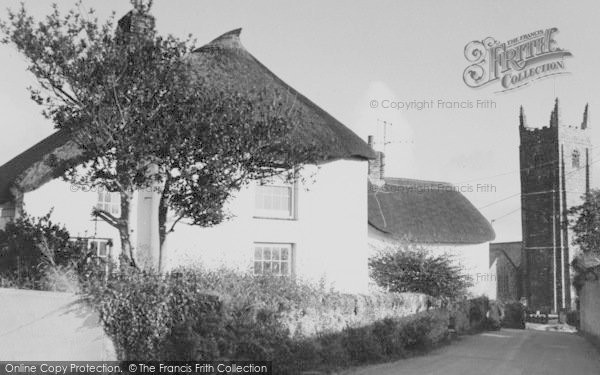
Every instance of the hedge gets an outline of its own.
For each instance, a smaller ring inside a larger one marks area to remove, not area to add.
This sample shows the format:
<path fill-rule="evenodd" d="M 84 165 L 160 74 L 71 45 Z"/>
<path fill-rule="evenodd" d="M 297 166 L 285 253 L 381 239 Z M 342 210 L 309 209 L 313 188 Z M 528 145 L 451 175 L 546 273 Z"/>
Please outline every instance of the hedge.
<path fill-rule="evenodd" d="M 108 334 L 112 337 L 120 360 L 272 360 L 276 374 L 294 374 L 306 370 L 339 368 L 344 366 L 390 360 L 426 350 L 444 341 L 448 336 L 448 325 L 451 314 L 461 317 L 465 308 L 456 310 L 431 308 L 436 302 L 425 295 L 407 294 L 392 294 L 367 296 L 342 294 L 283 278 L 263 278 L 226 271 L 181 270 L 164 275 L 146 274 L 139 272 L 124 272 L 109 278 L 106 285 L 97 284 L 88 286 L 89 300 L 97 307 Z M 478 324 L 482 314 L 476 314 Z"/>

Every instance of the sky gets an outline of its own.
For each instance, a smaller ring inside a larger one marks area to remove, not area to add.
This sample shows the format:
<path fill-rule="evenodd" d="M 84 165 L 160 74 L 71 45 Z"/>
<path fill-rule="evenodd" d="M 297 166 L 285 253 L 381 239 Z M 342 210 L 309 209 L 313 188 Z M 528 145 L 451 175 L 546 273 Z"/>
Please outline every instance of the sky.
<path fill-rule="evenodd" d="M 559 97 L 561 122 L 580 125 L 585 104 L 590 104 L 590 130 L 593 144 L 600 143 L 600 124 L 594 124 L 595 110 L 600 107 L 600 81 L 598 77 L 600 54 L 596 39 L 600 29 L 597 19 L 599 5 L 592 1 L 435 1 L 427 0 L 383 1 L 245 1 L 155 0 L 153 10 L 159 32 L 184 37 L 191 33 L 201 45 L 232 29 L 242 28 L 241 41 L 249 51 L 276 74 L 365 139 L 370 135 L 376 136 L 377 148 L 386 152 L 386 175 L 455 183 L 493 225 L 497 241 L 512 241 L 521 239 L 518 124 L 519 106 L 523 105 L 529 127 L 547 126 L 555 98 Z M 474 89 L 463 83 L 463 72 L 469 64 L 464 55 L 465 46 L 472 41 L 492 37 L 503 42 L 537 30 L 558 27 L 555 37 L 558 46 L 571 52 L 573 56 L 565 60 L 566 74 L 537 81 L 521 89 L 500 93 L 497 84 Z M 26 87 L 36 82 L 26 70 L 26 62 L 12 46 L 0 45 L 2 122 L 0 126 L 0 165 L 55 131 L 52 124 L 43 118 L 38 107 L 30 100 Z M 126 0 L 82 1 L 82 9 L 95 8 L 101 20 L 115 11 L 118 18 L 132 8 Z M 434 102 L 434 106 L 422 110 L 382 108 L 384 102 Z M 42 17 L 50 11 L 50 0 L 25 1 L 26 8 L 36 17 Z M 19 1 L 0 0 L 0 18 L 6 18 L 5 8 L 18 8 Z M 592 165 L 593 187 L 598 187 L 598 163 Z M 74 1 L 60 1 L 59 7 L 66 10 L 73 6 Z M 474 108 L 458 108 L 453 102 L 474 104 Z M 488 108 L 476 108 L 477 100 L 492 104 Z M 600 160 L 600 152 L 592 150 L 592 160 Z M 382 147 L 385 126 L 386 146 Z"/>

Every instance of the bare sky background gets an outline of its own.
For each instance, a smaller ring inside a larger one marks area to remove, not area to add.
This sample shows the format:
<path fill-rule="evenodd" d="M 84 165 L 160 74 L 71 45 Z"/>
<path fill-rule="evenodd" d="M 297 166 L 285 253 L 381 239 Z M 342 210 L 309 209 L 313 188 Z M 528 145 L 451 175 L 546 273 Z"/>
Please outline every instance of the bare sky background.
<path fill-rule="evenodd" d="M 251 53 L 283 79 L 366 139 L 367 134 L 382 135 L 382 121 L 388 122 L 387 175 L 452 182 L 474 191 L 465 194 L 483 213 L 493 223 L 498 241 L 521 240 L 519 205 L 518 108 L 523 104 L 529 126 L 547 126 L 555 97 L 559 97 L 561 121 L 574 125 L 580 125 L 585 104 L 589 102 L 592 142 L 600 145 L 600 124 L 594 122 L 595 112 L 600 109 L 599 49 L 597 43 L 600 27 L 597 21 L 600 5 L 594 1 L 422 1 L 238 1 L 156 0 L 153 9 L 159 32 L 183 37 L 191 33 L 201 45 L 232 29 L 243 27 L 242 42 Z M 566 60 L 566 69 L 572 74 L 543 80 L 522 89 L 496 95 L 499 86 L 471 89 L 462 82 L 462 74 L 468 63 L 463 54 L 466 43 L 491 36 L 503 42 L 537 29 L 559 28 L 556 38 L 558 46 L 572 52 L 574 56 Z M 26 87 L 34 82 L 22 57 L 11 46 L 0 46 L 2 122 L 0 136 L 0 165 L 54 131 L 52 125 L 40 115 L 40 110 L 29 98 Z M 493 100 L 497 105 L 490 109 L 430 109 L 403 111 L 369 107 L 372 99 L 455 101 Z M 119 18 L 131 8 L 128 1 L 120 0 L 84 1 L 83 8 L 95 8 L 102 19 L 114 10 Z M 38 18 L 50 12 L 50 1 L 26 1 L 26 7 Z M 594 187 L 598 186 L 600 148 L 591 151 L 593 161 Z M 1 18 L 6 16 L 5 8 L 18 8 L 18 1 L 0 0 Z M 477 184 L 490 184 L 495 191 L 477 192 Z M 60 1 L 61 9 L 70 9 L 74 1 Z"/>

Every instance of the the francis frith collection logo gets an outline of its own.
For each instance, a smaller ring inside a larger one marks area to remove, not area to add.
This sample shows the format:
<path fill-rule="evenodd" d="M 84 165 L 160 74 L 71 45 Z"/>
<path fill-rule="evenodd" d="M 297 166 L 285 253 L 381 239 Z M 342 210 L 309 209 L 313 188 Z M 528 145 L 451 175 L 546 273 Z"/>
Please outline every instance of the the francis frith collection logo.
<path fill-rule="evenodd" d="M 570 52 L 559 47 L 555 37 L 558 32 L 558 28 L 550 28 L 545 30 L 538 30 L 509 40 L 505 42 L 500 42 L 491 37 L 486 38 L 480 41 L 473 41 L 467 44 L 464 51 L 465 58 L 469 61 L 470 65 L 464 70 L 463 79 L 466 85 L 473 88 L 477 88 L 487 85 L 497 83 L 501 86 L 499 92 L 511 90 L 525 86 L 537 80 L 551 76 L 567 73 L 564 58 L 572 56 Z"/>

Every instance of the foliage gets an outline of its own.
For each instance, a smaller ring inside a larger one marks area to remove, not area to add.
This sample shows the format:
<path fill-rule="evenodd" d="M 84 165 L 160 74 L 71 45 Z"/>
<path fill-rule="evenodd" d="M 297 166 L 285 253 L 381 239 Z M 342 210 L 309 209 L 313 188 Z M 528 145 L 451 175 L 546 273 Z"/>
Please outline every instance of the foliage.
<path fill-rule="evenodd" d="M 412 292 L 423 293 L 434 297 L 449 298 L 456 298 L 465 294 L 470 282 L 469 275 L 465 275 L 459 266 L 455 264 L 453 259 L 449 254 L 433 255 L 423 249 L 417 248 L 402 247 L 395 249 L 381 252 L 369 259 L 369 264 L 371 276 L 378 285 L 392 292 Z"/>
<path fill-rule="evenodd" d="M 159 228 L 161 243 L 179 220 L 186 218 L 193 224 L 208 226 L 219 223 L 227 216 L 222 207 L 231 194 L 252 179 L 267 177 L 315 159 L 321 154 L 317 146 L 297 144 L 292 133 L 300 121 L 305 121 L 300 110 L 284 103 L 294 102 L 288 93 L 249 90 L 241 93 L 215 83 L 219 77 L 194 75 L 190 68 L 188 55 L 196 48 L 192 40 L 157 35 L 150 12 L 151 2 L 135 2 L 135 9 L 128 13 L 134 31 L 119 26 L 115 32 L 114 14 L 107 22 L 99 22 L 93 10 L 83 13 L 81 4 L 63 15 L 55 4 L 46 19 L 36 22 L 23 7 L 8 13 L 8 20 L 0 25 L 5 36 L 2 42 L 14 45 L 26 59 L 39 85 L 30 89 L 32 99 L 43 107 L 43 113 L 57 128 L 68 132 L 82 154 L 61 166 L 68 169 L 65 177 L 74 184 L 99 187 L 121 194 L 121 216 L 97 208 L 94 213 L 119 230 L 123 253 L 135 264 L 129 236 L 129 214 L 132 195 L 138 189 L 151 188 L 160 195 Z M 176 213 L 170 229 L 166 227 L 168 209 Z"/>
<path fill-rule="evenodd" d="M 574 234 L 574 238 L 573 243 L 578 246 L 581 251 L 585 254 L 596 254 L 600 255 L 600 190 L 592 190 L 585 198 L 584 203 L 570 209 L 569 214 L 571 218 L 570 224 Z"/>
<path fill-rule="evenodd" d="M 489 309 L 489 300 L 485 297 L 480 297 L 469 300 L 469 314 L 468 314 L 470 326 L 472 330 L 482 330 L 487 325 L 486 316 L 487 312 Z"/>
<path fill-rule="evenodd" d="M 5 229 L 0 231 L 0 273 L 3 277 L 7 286 L 36 289 L 52 289 L 53 285 L 60 289 L 69 288 L 66 284 L 68 277 L 73 281 L 77 278 L 71 271 L 66 271 L 68 267 L 74 270 L 83 270 L 89 257 L 82 245 L 70 241 L 70 236 L 65 227 L 52 221 L 51 212 L 42 217 L 34 217 L 24 214 L 13 222 L 7 223 Z M 65 271 L 60 276 L 58 270 Z M 61 282 L 58 277 L 64 278 Z M 57 286 L 62 283 L 62 287 Z"/>
<path fill-rule="evenodd" d="M 448 311 L 439 309 L 432 309 L 410 315 L 360 321 L 339 328 L 333 325 L 315 335 L 293 334 L 286 319 L 294 310 L 306 315 L 315 310 L 336 311 L 340 309 L 351 318 L 356 317 L 356 305 L 346 306 L 349 300 L 355 301 L 359 296 L 343 295 L 314 286 L 279 277 L 255 277 L 226 270 L 206 271 L 188 269 L 160 275 L 124 268 L 108 279 L 107 283 L 88 284 L 88 299 L 98 309 L 106 330 L 114 340 L 120 360 L 268 360 L 273 362 L 276 374 L 296 374 L 307 370 L 340 368 L 348 365 L 395 359 L 422 352 L 446 340 L 448 332 Z M 375 301 L 383 301 L 374 297 L 372 309 L 382 308 Z"/>
<path fill-rule="evenodd" d="M 593 190 L 584 197 L 584 201 L 581 205 L 573 207 L 569 210 L 570 224 L 574 234 L 573 244 L 578 246 L 581 252 L 576 255 L 571 263 L 573 271 L 573 285 L 578 292 L 589 277 L 597 280 L 598 276 L 594 270 L 588 267 L 585 261 L 586 257 L 593 256 L 600 257 L 600 190 Z"/>
<path fill-rule="evenodd" d="M 525 329 L 525 306 L 519 302 L 509 302 L 504 305 L 504 318 L 502 321 L 502 327 L 509 328 Z"/>

